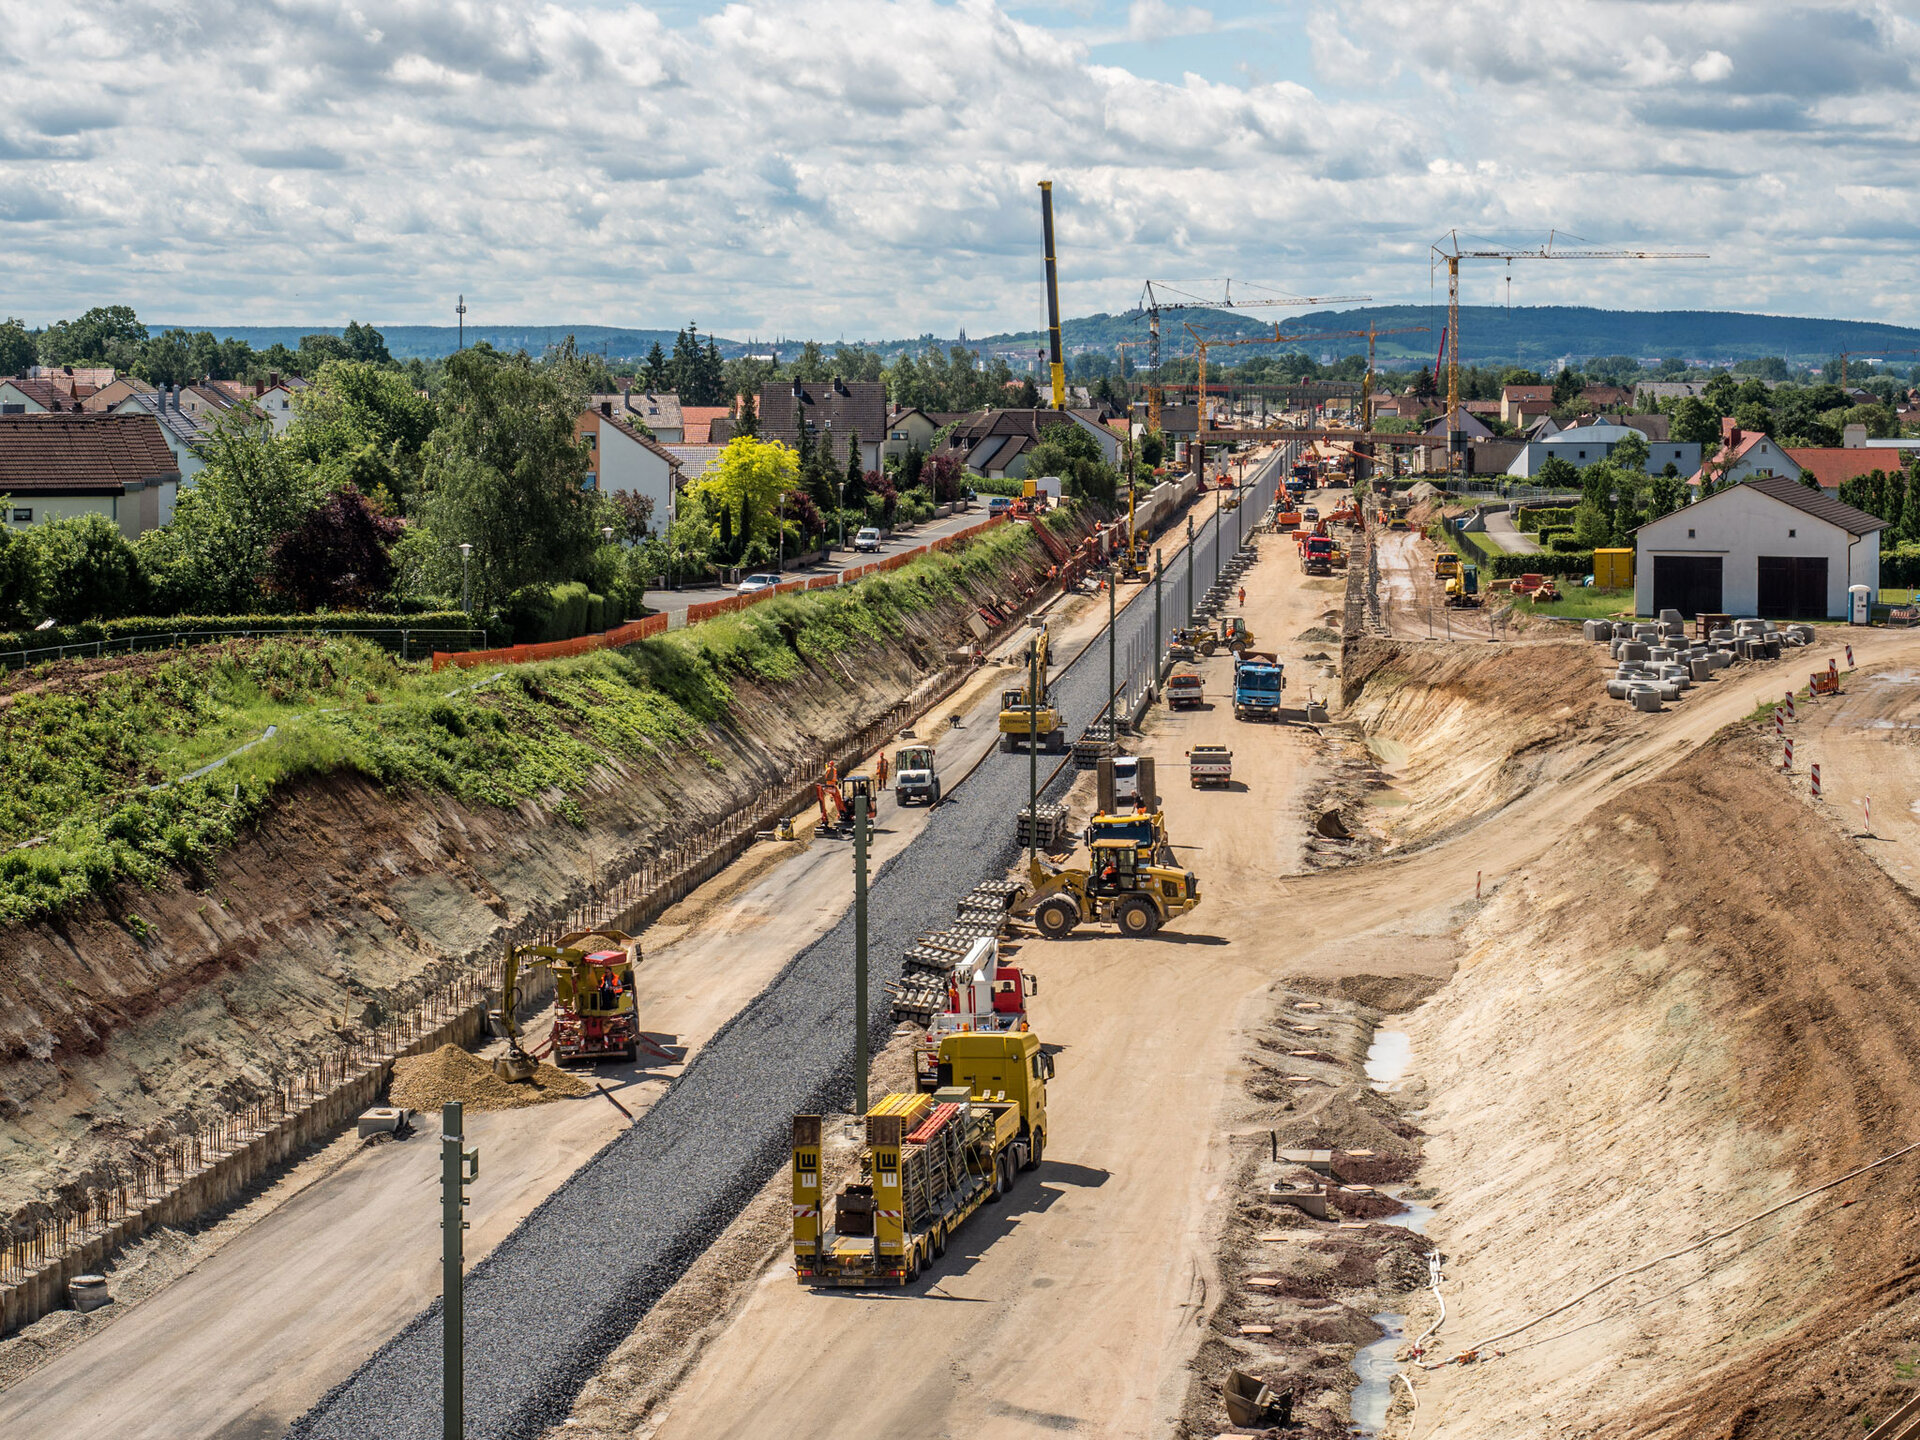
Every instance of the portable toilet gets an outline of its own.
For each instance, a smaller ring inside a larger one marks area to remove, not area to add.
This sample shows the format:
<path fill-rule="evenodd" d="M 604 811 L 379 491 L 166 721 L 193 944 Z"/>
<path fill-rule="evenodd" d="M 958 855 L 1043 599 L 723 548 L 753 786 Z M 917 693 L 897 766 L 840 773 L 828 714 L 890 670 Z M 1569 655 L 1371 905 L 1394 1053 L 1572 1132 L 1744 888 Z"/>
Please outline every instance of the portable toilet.
<path fill-rule="evenodd" d="M 1869 625 L 1871 620 L 1871 591 L 1869 586 L 1862 584 L 1849 586 L 1849 603 L 1848 622 L 1854 625 Z"/>

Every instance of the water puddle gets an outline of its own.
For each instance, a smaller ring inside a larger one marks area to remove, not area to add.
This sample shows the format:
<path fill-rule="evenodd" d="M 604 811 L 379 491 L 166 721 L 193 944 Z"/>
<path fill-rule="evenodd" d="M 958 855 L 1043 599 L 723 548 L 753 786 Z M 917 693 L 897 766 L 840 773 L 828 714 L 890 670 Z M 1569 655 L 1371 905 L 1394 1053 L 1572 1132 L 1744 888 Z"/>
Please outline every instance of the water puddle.
<path fill-rule="evenodd" d="M 1365 1059 L 1364 1068 L 1374 1090 L 1382 1092 L 1402 1078 L 1411 1061 L 1410 1037 L 1404 1032 L 1377 1028 Z"/>
<path fill-rule="evenodd" d="M 1896 671 L 1884 672 L 1865 677 L 1870 683 L 1890 685 L 1909 685 L 1920 684 L 1920 670 L 1908 668 Z"/>
<path fill-rule="evenodd" d="M 1382 1313 L 1371 1317 L 1386 1332 L 1381 1338 L 1357 1350 L 1352 1365 L 1360 1381 L 1352 1392 L 1350 1406 L 1352 1432 L 1361 1435 L 1377 1435 L 1384 1424 L 1392 1399 L 1392 1378 L 1400 1369 L 1394 1355 L 1404 1339 L 1405 1315 Z"/>
<path fill-rule="evenodd" d="M 1411 803 L 1409 796 L 1390 788 L 1368 792 L 1362 803 L 1371 806 L 1389 808 L 1403 807 Z"/>
<path fill-rule="evenodd" d="M 1406 1229 L 1415 1234 L 1424 1235 L 1428 1224 L 1437 1212 L 1434 1207 L 1423 1205 L 1402 1196 L 1390 1196 L 1406 1207 L 1405 1212 L 1381 1218 L 1377 1223 Z"/>

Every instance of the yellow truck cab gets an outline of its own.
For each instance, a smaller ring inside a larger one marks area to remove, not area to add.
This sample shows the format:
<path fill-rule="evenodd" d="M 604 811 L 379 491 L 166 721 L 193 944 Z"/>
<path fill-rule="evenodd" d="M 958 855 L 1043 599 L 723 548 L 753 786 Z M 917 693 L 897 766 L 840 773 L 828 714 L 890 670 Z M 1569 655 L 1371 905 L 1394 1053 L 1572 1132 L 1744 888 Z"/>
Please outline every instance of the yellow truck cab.
<path fill-rule="evenodd" d="M 1046 1086 L 1054 1064 L 1032 1032 L 1000 1033 L 966 1032 L 945 1037 L 939 1047 L 939 1087 L 932 1093 L 889 1094 L 867 1112 L 858 1176 L 835 1197 L 830 1224 L 822 1184 L 822 1117 L 796 1115 L 792 1131 L 792 1204 L 796 1273 L 802 1284 L 854 1288 L 908 1284 L 946 1249 L 950 1237 L 981 1204 L 995 1202 L 1013 1186 L 1016 1170 L 1037 1168 L 1044 1152 L 1047 1125 Z"/>

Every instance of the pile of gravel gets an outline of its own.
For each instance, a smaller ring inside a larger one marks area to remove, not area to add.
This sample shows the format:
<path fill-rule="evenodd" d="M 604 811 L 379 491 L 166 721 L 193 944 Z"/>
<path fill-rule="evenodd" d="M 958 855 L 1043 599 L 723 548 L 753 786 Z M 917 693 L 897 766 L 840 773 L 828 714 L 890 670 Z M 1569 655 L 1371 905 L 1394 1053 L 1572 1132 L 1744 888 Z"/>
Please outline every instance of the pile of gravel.
<path fill-rule="evenodd" d="M 543 1061 L 527 1082 L 509 1082 L 497 1076 L 487 1062 L 452 1043 L 426 1054 L 396 1059 L 389 1094 L 390 1103 L 416 1112 L 437 1115 L 444 1104 L 459 1101 L 468 1113 L 521 1108 L 564 1098 L 575 1098 L 593 1094 L 593 1087 L 583 1079 Z"/>
<path fill-rule="evenodd" d="M 851 907 L 836 927 L 797 957 L 707 1044 L 656 1105 L 579 1169 L 469 1274 L 466 1285 L 466 1434 L 473 1440 L 535 1437 L 566 1418 L 580 1390 L 649 1309 L 788 1160 L 793 1114 L 849 1109 L 853 1091 L 853 927 Z M 1028 802 L 1028 759 L 992 756 L 930 813 L 922 833 L 874 877 L 868 902 L 871 1037 L 876 1054 L 893 1026 L 883 984 L 899 978 L 902 956 L 924 932 L 950 922 L 958 900 L 982 880 L 1001 877 L 1015 856 L 1014 815 Z M 316 1405 L 288 1434 L 301 1440 L 358 1440 L 440 1436 L 441 1319 L 437 1301 Z M 1092 720 L 1106 697 L 1106 646 L 1098 643 L 1056 680 L 1056 695 L 1072 734 Z M 1153 627 L 1151 594 L 1120 615 L 1119 649 Z M 1077 773 L 1068 765 L 1043 798 L 1062 795 Z"/>

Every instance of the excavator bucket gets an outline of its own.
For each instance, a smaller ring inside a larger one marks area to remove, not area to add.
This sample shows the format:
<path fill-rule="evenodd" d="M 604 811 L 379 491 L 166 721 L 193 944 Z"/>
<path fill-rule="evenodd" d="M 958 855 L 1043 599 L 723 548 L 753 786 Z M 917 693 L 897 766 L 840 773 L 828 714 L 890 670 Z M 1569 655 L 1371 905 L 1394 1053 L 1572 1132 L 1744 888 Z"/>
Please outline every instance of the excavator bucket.
<path fill-rule="evenodd" d="M 537 1069 L 536 1062 L 526 1052 L 515 1047 L 507 1054 L 496 1059 L 493 1066 L 494 1073 L 499 1079 L 511 1083 L 521 1083 L 531 1080 Z"/>

